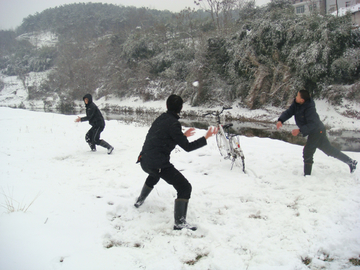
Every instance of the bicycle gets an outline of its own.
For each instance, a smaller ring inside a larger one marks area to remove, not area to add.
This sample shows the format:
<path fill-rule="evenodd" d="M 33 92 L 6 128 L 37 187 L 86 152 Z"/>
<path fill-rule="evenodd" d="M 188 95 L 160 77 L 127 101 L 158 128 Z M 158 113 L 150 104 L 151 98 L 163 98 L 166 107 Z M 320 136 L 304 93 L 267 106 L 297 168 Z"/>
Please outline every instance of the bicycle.
<path fill-rule="evenodd" d="M 218 132 L 216 135 L 216 140 L 221 156 L 224 156 L 224 159 L 229 159 L 232 161 L 231 170 L 234 164 L 239 167 L 242 167 L 243 172 L 245 173 L 245 157 L 240 145 L 240 141 L 239 136 L 230 133 L 230 128 L 234 125 L 231 123 L 227 123 L 229 124 L 222 125 L 220 119 L 220 115 L 226 110 L 232 109 L 232 107 L 223 107 L 221 111 L 215 111 L 204 114 L 203 116 L 212 115 L 217 118 L 217 122 Z"/>

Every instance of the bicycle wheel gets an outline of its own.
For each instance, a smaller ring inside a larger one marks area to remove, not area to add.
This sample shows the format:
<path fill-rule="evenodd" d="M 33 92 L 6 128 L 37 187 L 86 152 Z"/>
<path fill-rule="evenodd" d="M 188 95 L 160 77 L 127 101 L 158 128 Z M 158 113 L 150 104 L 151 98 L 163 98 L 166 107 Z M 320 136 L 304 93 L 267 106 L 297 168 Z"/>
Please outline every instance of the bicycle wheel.
<path fill-rule="evenodd" d="M 223 134 L 219 132 L 216 135 L 216 139 L 217 145 L 219 149 L 221 156 L 224 156 L 225 158 L 229 156 L 229 150 L 227 145 L 227 140 Z"/>
<path fill-rule="evenodd" d="M 240 141 L 238 136 L 234 136 L 230 138 L 230 142 L 233 154 L 232 155 L 233 161 L 237 167 L 242 167 L 243 172 L 245 172 L 245 157 L 240 145 Z"/>

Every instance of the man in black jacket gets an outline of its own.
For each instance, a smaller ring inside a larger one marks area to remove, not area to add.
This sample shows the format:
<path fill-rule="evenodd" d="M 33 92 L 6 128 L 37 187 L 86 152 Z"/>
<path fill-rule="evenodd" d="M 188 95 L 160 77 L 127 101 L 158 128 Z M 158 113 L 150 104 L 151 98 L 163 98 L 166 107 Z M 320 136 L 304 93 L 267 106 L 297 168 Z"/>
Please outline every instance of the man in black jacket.
<path fill-rule="evenodd" d="M 304 175 L 310 175 L 311 173 L 313 161 L 313 156 L 317 148 L 318 148 L 328 155 L 336 158 L 347 164 L 350 168 L 350 172 L 352 173 L 356 170 L 357 161 L 353 160 L 343 153 L 331 145 L 326 135 L 326 130 L 317 113 L 315 108 L 315 104 L 312 98 L 310 98 L 309 92 L 305 90 L 300 90 L 297 95 L 294 101 L 288 109 L 282 113 L 277 122 L 277 129 L 281 128 L 284 122 L 294 115 L 296 124 L 300 128 L 292 130 L 292 135 L 297 136 L 300 132 L 304 137 L 308 136 L 306 144 L 303 149 L 304 169 Z"/>
<path fill-rule="evenodd" d="M 111 154 L 114 148 L 104 140 L 100 140 L 100 135 L 103 130 L 105 126 L 105 122 L 103 116 L 98 108 L 92 100 L 92 96 L 90 94 L 86 94 L 83 98 L 86 108 L 86 117 L 81 117 L 83 118 L 78 117 L 75 122 L 89 121 L 89 124 L 93 127 L 86 133 L 85 140 L 89 145 L 92 151 L 96 151 L 96 145 L 99 145 L 108 149 L 108 154 Z"/>
<path fill-rule="evenodd" d="M 140 162 L 142 169 L 149 174 L 141 191 L 141 193 L 136 202 L 134 207 L 140 207 L 153 188 L 162 177 L 168 184 L 173 185 L 177 192 L 177 199 L 175 200 L 174 215 L 175 221 L 174 230 L 180 230 L 184 228 L 195 230 L 198 228 L 189 225 L 186 221 L 186 217 L 188 202 L 190 198 L 192 187 L 188 181 L 170 162 L 170 154 L 177 144 L 187 152 L 195 150 L 206 145 L 208 138 L 217 133 L 217 128 L 209 128 L 205 136 L 198 139 L 192 142 L 188 141 L 187 137 L 193 135 L 195 129 L 191 128 L 184 133 L 182 131 L 180 122 L 178 121 L 180 112 L 182 108 L 183 102 L 182 97 L 175 95 L 170 95 L 167 100 L 167 112 L 159 116 L 153 123 L 147 134 L 142 150 L 139 156 L 138 162 Z"/>

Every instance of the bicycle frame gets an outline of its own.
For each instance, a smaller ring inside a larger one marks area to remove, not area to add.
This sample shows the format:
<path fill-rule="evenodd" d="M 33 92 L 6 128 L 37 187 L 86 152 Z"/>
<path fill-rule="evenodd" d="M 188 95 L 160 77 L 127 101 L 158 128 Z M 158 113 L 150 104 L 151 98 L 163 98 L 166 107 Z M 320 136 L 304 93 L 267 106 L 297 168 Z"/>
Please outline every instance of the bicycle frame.
<path fill-rule="evenodd" d="M 220 113 L 218 111 L 205 114 L 202 116 L 212 115 L 217 117 L 217 121 L 218 133 L 216 138 L 219 150 L 221 155 L 226 159 L 231 159 L 232 163 L 231 170 L 235 162 L 239 167 L 240 165 L 236 161 L 239 156 L 242 162 L 243 171 L 245 172 L 245 168 L 244 155 L 240 145 L 239 139 L 236 135 L 230 134 L 229 130 L 232 125 L 232 123 L 224 125 L 221 124 L 220 117 L 224 110 L 232 109 L 231 107 L 227 108 L 223 107 Z M 226 149 L 222 149 L 223 145 Z"/>
<path fill-rule="evenodd" d="M 225 138 L 225 140 L 224 141 L 227 153 L 230 159 L 231 153 L 231 148 L 229 138 L 229 133 L 226 134 L 223 128 L 223 124 L 222 126 L 219 122 L 218 124 L 218 133 L 221 133 L 219 134 Z"/>
<path fill-rule="evenodd" d="M 224 110 L 228 110 L 233 108 L 229 107 L 223 107 L 221 111 L 222 112 L 213 112 L 202 115 L 204 116 L 211 115 L 216 116 L 217 120 L 218 134 L 220 133 L 220 135 L 224 137 L 224 142 L 226 149 L 225 149 L 227 153 L 226 154 L 230 159 L 231 153 L 230 142 L 228 137 L 227 134 L 226 134 L 222 124 L 221 125 L 220 116 Z M 222 155 L 223 155 L 221 152 L 219 145 L 218 146 L 221 154 Z M 227 126 L 228 128 L 228 125 L 225 125 L 225 130 Z M 217 143 L 219 144 L 219 142 Z M 226 156 L 225 158 L 227 158 Z M 232 124 L 231 125 L 232 127 Z M 229 136 L 229 133 L 228 134 Z"/>

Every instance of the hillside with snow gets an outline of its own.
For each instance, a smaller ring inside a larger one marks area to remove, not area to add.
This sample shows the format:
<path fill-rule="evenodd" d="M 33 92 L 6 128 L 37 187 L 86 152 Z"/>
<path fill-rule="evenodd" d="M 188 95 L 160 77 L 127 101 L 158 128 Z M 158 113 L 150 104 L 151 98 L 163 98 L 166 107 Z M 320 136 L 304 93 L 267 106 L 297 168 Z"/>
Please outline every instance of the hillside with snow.
<path fill-rule="evenodd" d="M 359 111 L 352 102 L 360 103 L 360 60 L 360 30 L 354 26 L 350 16 L 321 16 L 317 13 L 310 16 L 297 16 L 290 3 L 282 1 L 272 2 L 257 8 L 252 2 L 240 4 L 234 1 L 218 6 L 219 10 L 213 10 L 203 1 L 198 10 L 184 10 L 179 13 L 97 3 L 76 3 L 45 10 L 27 17 L 15 31 L 0 31 L 0 91 L 8 91 L 13 77 L 19 78 L 30 104 L 17 104 L 16 106 L 27 107 L 39 102 L 42 107 L 54 111 L 52 107 L 60 107 L 60 111 L 76 108 L 84 93 L 88 92 L 98 99 L 103 98 L 107 100 L 137 98 L 146 101 L 164 100 L 172 93 L 181 95 L 188 104 L 195 107 L 213 107 L 231 104 L 253 110 L 287 107 L 298 90 L 307 89 L 317 98 L 326 100 L 337 106 L 348 107 L 343 114 L 358 119 Z"/>

